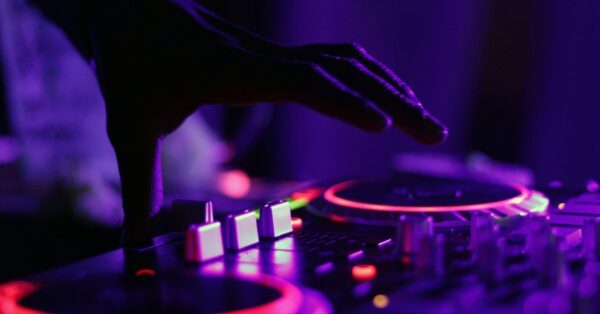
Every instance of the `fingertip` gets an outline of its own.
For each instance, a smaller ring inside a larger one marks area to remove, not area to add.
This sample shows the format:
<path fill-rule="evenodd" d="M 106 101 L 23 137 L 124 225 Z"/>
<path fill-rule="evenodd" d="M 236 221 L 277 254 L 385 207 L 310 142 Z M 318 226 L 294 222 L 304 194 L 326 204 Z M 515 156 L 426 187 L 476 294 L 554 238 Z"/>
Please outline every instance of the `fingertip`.
<path fill-rule="evenodd" d="M 389 116 L 384 114 L 385 118 L 385 129 L 386 129 L 390 128 L 393 124 L 393 119 Z"/>
<path fill-rule="evenodd" d="M 448 137 L 448 128 L 437 119 L 427 113 L 423 113 L 420 118 L 415 118 L 411 120 L 395 120 L 395 126 L 403 131 L 412 138 L 423 144 L 429 145 L 433 145 L 441 143 Z"/>
<path fill-rule="evenodd" d="M 447 139 L 449 135 L 449 131 L 447 127 L 443 126 L 445 127 L 441 130 L 441 134 L 439 143 L 443 142 Z"/>
<path fill-rule="evenodd" d="M 419 141 L 425 144 L 429 145 L 433 145 L 441 143 L 445 141 L 448 136 L 449 132 L 448 128 L 437 119 L 433 116 L 427 115 L 424 120 L 421 136 L 419 136 Z"/>
<path fill-rule="evenodd" d="M 444 127 L 444 128 L 440 130 L 437 132 L 429 134 L 426 136 L 422 137 L 421 143 L 428 145 L 434 145 L 439 144 L 445 141 L 448 136 L 448 129 Z"/>

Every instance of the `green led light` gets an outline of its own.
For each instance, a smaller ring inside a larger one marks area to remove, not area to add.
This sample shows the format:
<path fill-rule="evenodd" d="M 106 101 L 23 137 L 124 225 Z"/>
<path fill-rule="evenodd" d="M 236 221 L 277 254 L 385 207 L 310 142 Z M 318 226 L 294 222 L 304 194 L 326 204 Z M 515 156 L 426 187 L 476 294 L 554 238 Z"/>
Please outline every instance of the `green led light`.
<path fill-rule="evenodd" d="M 299 198 L 301 199 L 292 200 L 290 199 L 289 201 L 291 210 L 295 210 L 306 206 L 309 203 L 307 199 Z"/>
<path fill-rule="evenodd" d="M 291 211 L 293 211 L 300 208 L 304 207 L 310 202 L 306 199 L 302 198 L 296 199 L 294 200 L 290 198 L 286 198 L 286 199 L 289 203 Z M 254 211 L 258 220 L 260 217 L 260 208 L 255 208 Z"/>

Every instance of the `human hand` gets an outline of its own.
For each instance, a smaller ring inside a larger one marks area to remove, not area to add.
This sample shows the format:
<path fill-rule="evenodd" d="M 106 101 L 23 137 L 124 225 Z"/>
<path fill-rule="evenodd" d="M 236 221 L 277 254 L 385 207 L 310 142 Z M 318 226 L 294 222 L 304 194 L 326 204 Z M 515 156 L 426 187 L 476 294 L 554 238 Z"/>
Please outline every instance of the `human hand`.
<path fill-rule="evenodd" d="M 339 119 L 367 131 L 383 131 L 391 124 L 421 143 L 432 144 L 443 141 L 447 134 L 446 128 L 426 112 L 412 91 L 390 70 L 372 57 L 362 47 L 352 44 L 321 44 L 298 47 L 283 47 L 252 34 L 222 19 L 191 0 L 161 0 L 103 1 L 91 0 L 86 16 L 90 51 L 102 91 L 106 101 L 108 134 L 117 156 L 120 171 L 125 215 L 125 245 L 138 245 L 148 240 L 151 233 L 152 221 L 162 202 L 160 147 L 163 137 L 173 131 L 201 105 L 211 103 L 234 105 L 263 102 L 286 103 L 300 103 L 323 114 Z"/>

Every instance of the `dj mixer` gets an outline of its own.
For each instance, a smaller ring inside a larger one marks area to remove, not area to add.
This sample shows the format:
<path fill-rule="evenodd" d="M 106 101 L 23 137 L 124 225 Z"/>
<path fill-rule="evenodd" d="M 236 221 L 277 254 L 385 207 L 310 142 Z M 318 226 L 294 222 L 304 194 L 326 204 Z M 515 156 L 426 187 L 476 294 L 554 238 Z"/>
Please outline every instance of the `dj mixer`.
<path fill-rule="evenodd" d="M 283 199 L 239 211 L 223 210 L 218 203 L 203 201 L 173 201 L 171 211 L 191 212 L 183 229 L 154 238 L 152 246 L 133 249 L 120 249 L 77 263 L 0 286 L 2 309 L 11 313 L 598 313 L 600 309 L 600 218 L 600 195 L 592 188 L 588 193 L 570 194 L 556 187 L 541 192 L 519 185 L 472 178 L 443 177 L 399 173 L 384 177 L 324 182 L 296 192 Z"/>

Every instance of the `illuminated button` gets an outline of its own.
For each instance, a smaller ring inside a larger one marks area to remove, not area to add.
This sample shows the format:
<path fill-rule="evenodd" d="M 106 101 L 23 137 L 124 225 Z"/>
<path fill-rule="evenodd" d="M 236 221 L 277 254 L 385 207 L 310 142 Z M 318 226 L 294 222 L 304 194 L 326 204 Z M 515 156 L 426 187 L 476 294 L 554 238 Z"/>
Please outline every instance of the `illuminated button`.
<path fill-rule="evenodd" d="M 329 272 L 333 270 L 335 265 L 334 264 L 333 262 L 327 262 L 325 263 L 320 265 L 315 268 L 315 273 L 318 274 L 323 274 Z"/>
<path fill-rule="evenodd" d="M 275 238 L 288 233 L 292 232 L 291 209 L 288 201 L 284 200 L 270 203 L 263 206 L 260 210 L 259 229 L 261 237 L 268 238 Z"/>
<path fill-rule="evenodd" d="M 373 279 L 377 274 L 377 269 L 374 265 L 368 264 L 359 264 L 361 265 L 356 265 L 352 267 L 352 276 L 355 280 L 362 281 L 369 281 Z"/>
<path fill-rule="evenodd" d="M 299 217 L 292 217 L 291 223 L 294 231 L 298 231 L 302 229 L 303 224 L 303 220 Z"/>
<path fill-rule="evenodd" d="M 357 250 L 348 254 L 346 257 L 349 261 L 356 260 L 361 258 L 364 256 L 364 252 L 361 248 L 361 250 Z"/>
<path fill-rule="evenodd" d="M 259 242 L 256 215 L 252 210 L 244 213 L 236 215 L 230 215 L 226 218 L 224 230 L 224 234 L 225 248 L 228 250 L 240 250 L 255 244 Z"/>
<path fill-rule="evenodd" d="M 155 276 L 156 272 L 154 270 L 150 269 L 141 269 L 137 271 L 136 271 L 135 275 L 138 277 L 149 276 Z"/>
<path fill-rule="evenodd" d="M 373 299 L 373 306 L 380 309 L 386 308 L 389 304 L 389 298 L 385 295 L 381 294 L 377 294 Z"/>
<path fill-rule="evenodd" d="M 189 226 L 186 232 L 185 245 L 185 256 L 186 260 L 194 262 L 202 262 L 222 256 L 224 254 L 220 222 L 215 222 L 199 225 L 193 225 Z"/>

